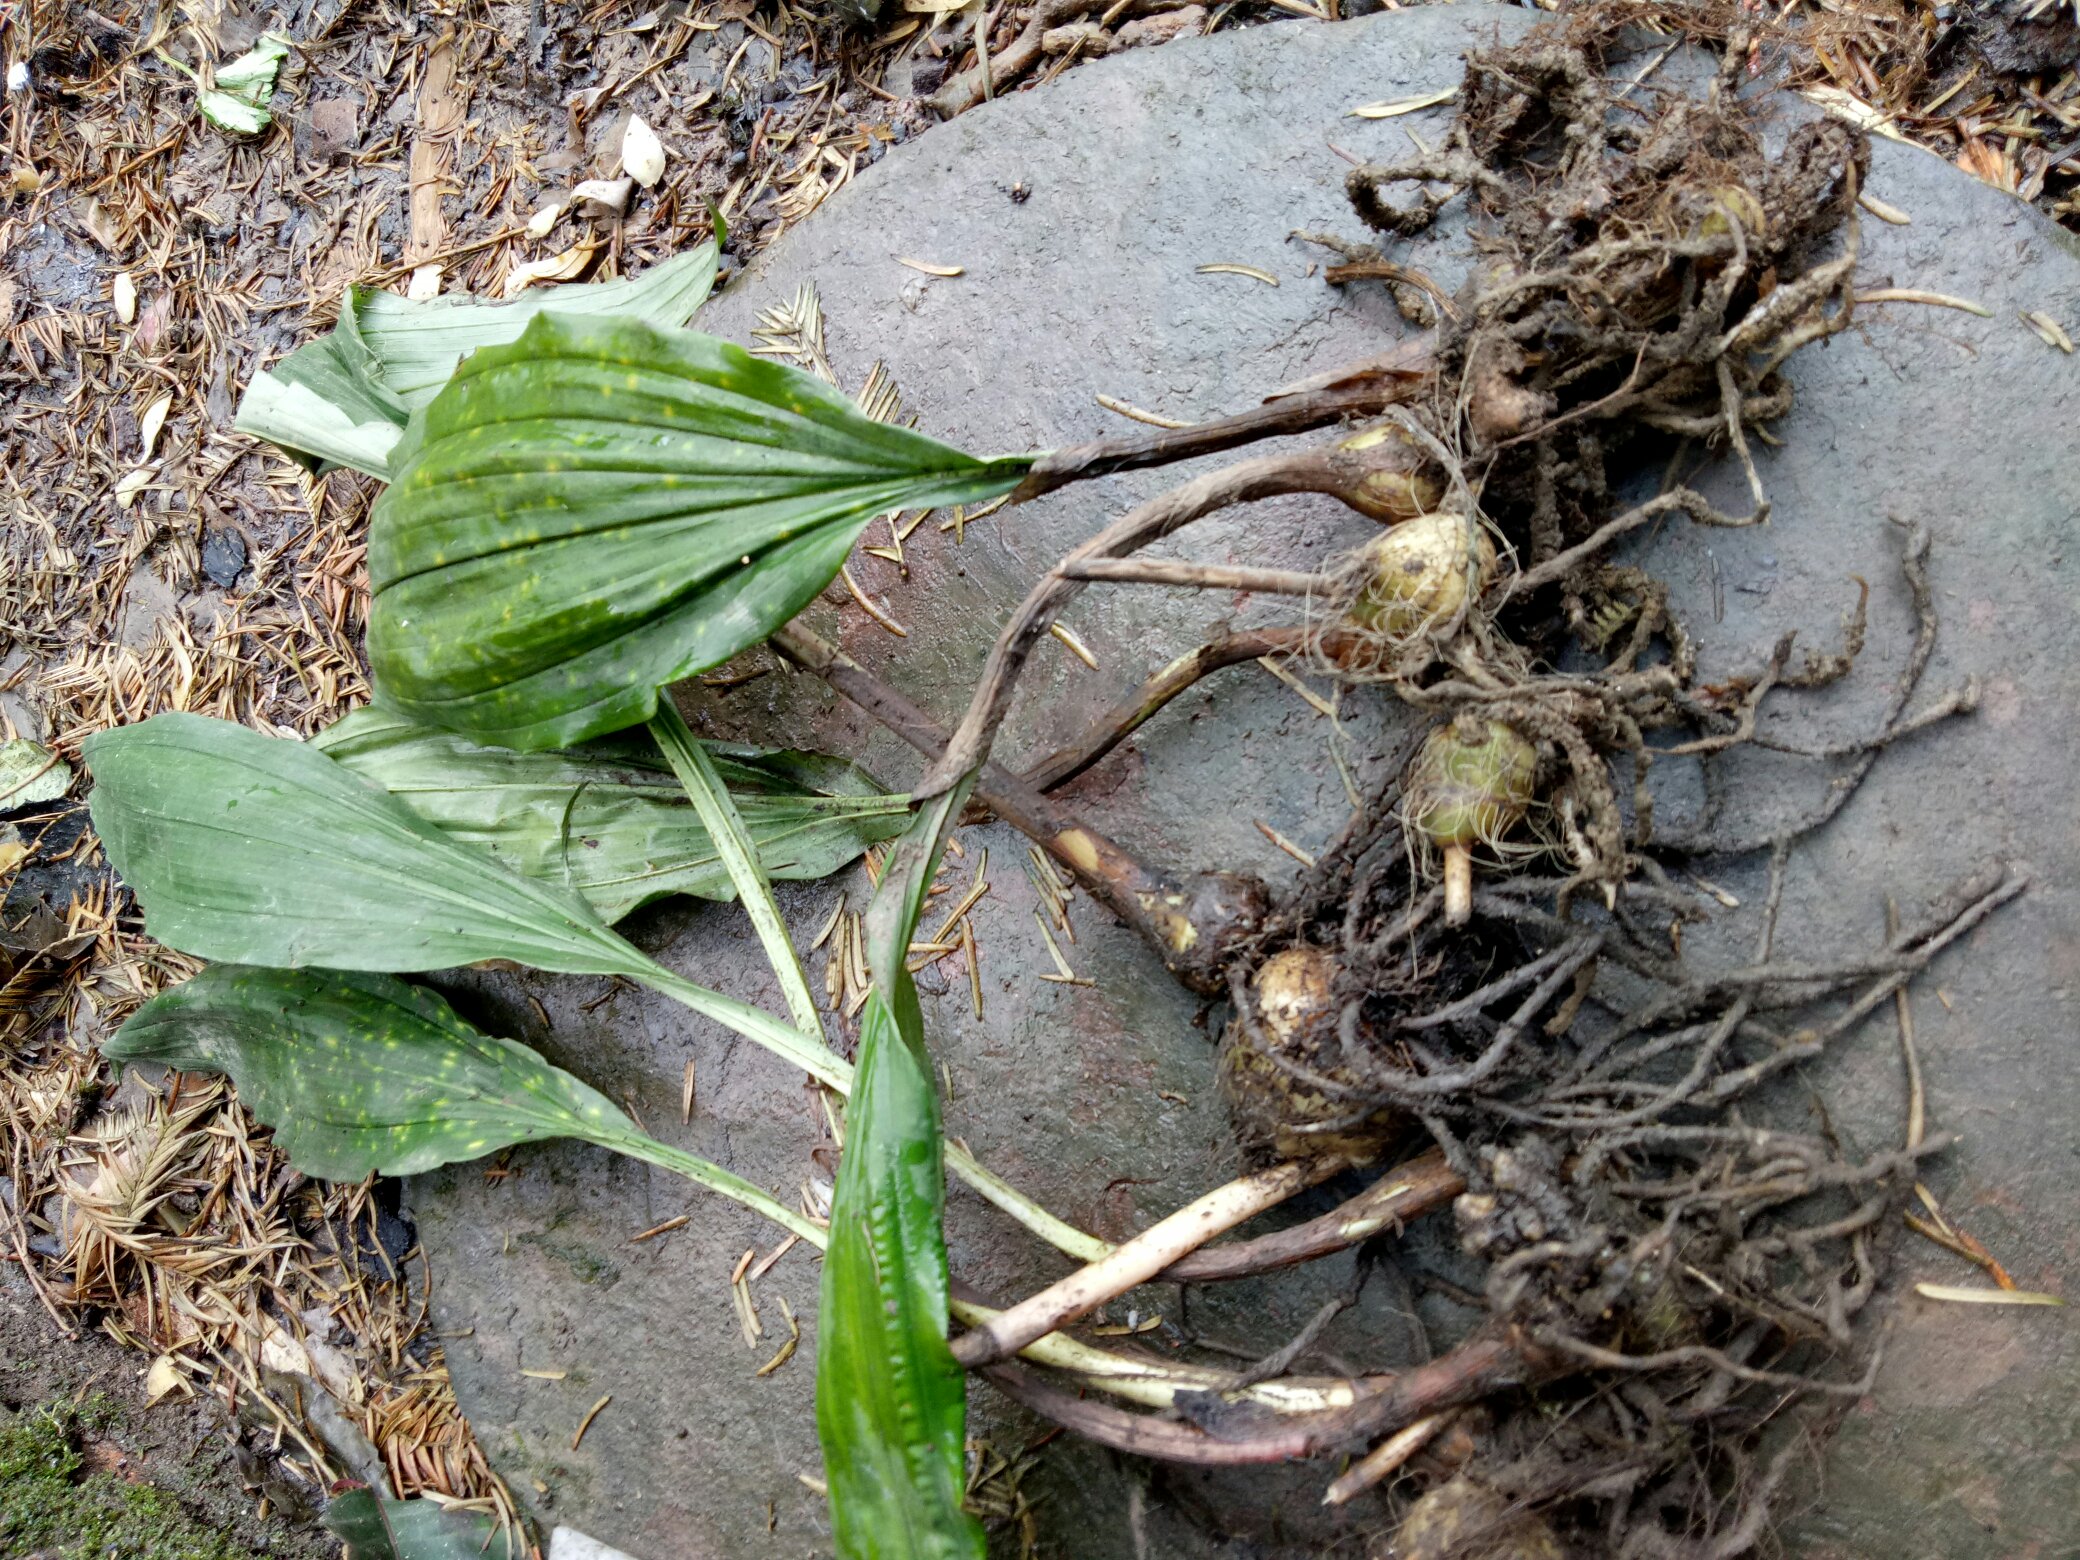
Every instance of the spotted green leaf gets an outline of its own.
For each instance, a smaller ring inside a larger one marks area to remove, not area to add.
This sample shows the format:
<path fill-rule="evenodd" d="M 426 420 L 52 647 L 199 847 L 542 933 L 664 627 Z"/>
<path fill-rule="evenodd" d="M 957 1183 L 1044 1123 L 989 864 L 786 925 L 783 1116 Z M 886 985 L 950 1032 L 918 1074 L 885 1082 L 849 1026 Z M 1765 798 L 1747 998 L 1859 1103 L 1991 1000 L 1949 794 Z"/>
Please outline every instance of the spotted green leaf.
<path fill-rule="evenodd" d="M 984 1551 L 982 1530 L 963 1509 L 966 1381 L 948 1346 L 948 1272 L 943 1230 L 943 1184 L 939 1102 L 906 953 L 947 833 L 968 791 L 965 782 L 927 807 L 893 850 L 867 917 L 867 950 L 873 985 L 863 1010 L 856 1075 L 835 1191 L 821 1292 L 816 1407 L 837 1548 L 842 1560 L 979 1560 Z"/>
<path fill-rule="evenodd" d="M 873 517 L 900 507 L 981 501 L 1012 489 L 1032 458 L 977 459 L 906 428 L 876 422 L 818 379 L 699 333 L 544 313 L 514 345 L 478 351 L 412 423 L 391 461 L 395 479 L 371 516 L 369 657 L 380 699 L 413 718 L 522 750 L 567 745 L 649 719 L 662 685 L 722 662 L 786 622 L 836 575 L 858 534 Z"/>
<path fill-rule="evenodd" d="M 608 922 L 616 921 L 642 903 L 673 892 L 726 901 L 736 892 L 706 828 L 653 745 L 630 743 L 518 755 L 375 707 L 356 711 L 313 739 L 313 745 L 359 776 L 380 786 L 451 837 L 487 852 L 520 874 L 575 890 Z M 814 880 L 842 868 L 870 844 L 901 834 L 909 816 L 906 798 L 884 794 L 864 772 L 841 760 L 808 753 L 777 753 L 705 743 L 771 879 Z"/>
<path fill-rule="evenodd" d="M 652 1140 L 608 1098 L 517 1042 L 484 1034 L 461 1020 L 441 996 L 384 974 L 323 970 L 289 970 L 219 964 L 148 1002 L 103 1047 L 111 1060 L 154 1063 L 185 1071 L 215 1071 L 231 1077 L 247 1110 L 269 1127 L 298 1170 L 323 1179 L 354 1181 L 373 1173 L 405 1175 L 473 1159 L 522 1142 L 570 1137 L 654 1163 L 734 1198 L 784 1227 L 818 1241 L 821 1232 L 757 1187 L 708 1162 Z"/>
<path fill-rule="evenodd" d="M 109 859 L 144 906 L 146 930 L 166 945 L 206 959 L 294 968 L 419 971 L 502 958 L 562 972 L 624 975 L 661 991 L 835 1084 L 848 1072 L 820 1042 L 746 1003 L 709 990 L 665 970 L 607 927 L 578 893 L 510 871 L 491 856 L 451 837 L 314 747 L 197 715 L 164 714 L 88 738 L 82 749 L 95 778 L 89 809 Z"/>
<path fill-rule="evenodd" d="M 632 278 L 534 289 L 512 302 L 485 305 L 444 299 L 415 301 L 387 291 L 349 288 L 334 329 L 255 375 L 240 402 L 233 427 L 269 441 L 315 465 L 344 465 L 387 480 L 392 453 L 413 411 L 430 403 L 464 357 L 480 348 L 511 343 L 545 309 L 572 315 L 623 315 L 674 328 L 687 322 L 711 293 L 718 263 L 719 247 L 712 240 Z"/>

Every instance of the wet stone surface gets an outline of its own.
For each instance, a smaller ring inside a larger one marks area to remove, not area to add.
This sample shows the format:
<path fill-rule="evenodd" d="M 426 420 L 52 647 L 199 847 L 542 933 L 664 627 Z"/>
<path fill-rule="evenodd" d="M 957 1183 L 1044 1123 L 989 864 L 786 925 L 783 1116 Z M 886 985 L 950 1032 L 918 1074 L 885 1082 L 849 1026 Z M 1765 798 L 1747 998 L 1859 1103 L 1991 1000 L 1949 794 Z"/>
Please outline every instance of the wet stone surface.
<path fill-rule="evenodd" d="M 1870 648 L 1849 682 L 1768 717 L 1789 741 L 1835 742 L 1873 727 L 1913 634 L 1889 514 L 1929 526 L 1943 635 L 1923 701 L 1978 673 L 1983 713 L 1893 751 L 1845 814 L 1792 863 L 1783 920 L 1791 947 L 1861 947 L 1879 938 L 1887 893 L 1907 912 L 1988 856 L 2027 860 L 2038 886 L 1941 964 L 1916 999 L 1932 1126 L 1964 1138 L 1926 1179 L 2026 1287 L 2064 1289 L 2080 1256 L 2080 1121 L 2072 994 L 2080 975 L 2080 791 L 2065 731 L 2079 698 L 2080 468 L 2069 456 L 2080 371 L 2016 318 L 2025 308 L 2080 322 L 2080 260 L 2047 222 L 1923 153 L 1879 143 L 1870 187 L 1914 222 L 1864 228 L 1868 281 L 1973 296 L 1992 316 L 1890 305 L 1792 367 L 1799 403 L 1761 463 L 1777 509 L 1766 531 L 1663 535 L 1649 545 L 1713 671 L 1753 670 L 1787 627 L 1829 645 L 1858 573 L 1873 584 Z M 821 289 L 832 361 L 848 389 L 883 359 L 924 430 L 978 452 L 1054 446 L 1122 431 L 1096 392 L 1183 419 L 1217 414 L 1407 334 L 1384 296 L 1325 288 L 1291 229 L 1355 231 L 1329 142 L 1379 156 L 1441 131 L 1441 113 L 1367 123 L 1349 108 L 1452 84 L 1468 42 L 1529 24 L 1526 12 L 1468 5 L 1395 13 L 1336 28 L 1274 27 L 1107 60 L 959 119 L 890 154 L 717 298 L 700 323 L 738 341 L 805 280 Z M 496 1468 L 536 1512 L 651 1560 L 829 1554 L 811 1409 L 817 1265 L 798 1247 L 755 1286 L 765 1337 L 746 1347 L 728 1293 L 740 1254 L 775 1245 L 762 1221 L 657 1172 L 581 1148 L 547 1146 L 422 1178 L 410 1188 L 458 1392 Z M 990 890 L 975 911 L 986 1003 L 978 1022 L 958 960 L 922 973 L 927 1032 L 949 1075 L 948 1129 L 1019 1186 L 1103 1236 L 1126 1236 L 1236 1170 L 1213 1082 L 1216 1025 L 1140 944 L 1079 896 L 1068 959 L 1094 986 L 1050 985 L 1020 838 L 995 825 L 962 829 L 957 885 L 988 848 Z M 1791 1548 L 1811 1556 L 2056 1554 L 2076 1536 L 2072 1403 L 2080 1399 L 2080 1351 L 2059 1314 L 1940 1306 L 1896 1299 L 1886 1372 L 1808 1482 Z M 1255 666 L 1206 681 L 1065 794 L 1129 847 L 1172 868 L 1245 867 L 1287 882 L 1297 868 L 1254 825 L 1318 847 L 1348 816 L 1328 721 Z M 635 1108 L 651 1129 L 787 1196 L 832 1168 L 820 1107 L 781 1064 L 667 1002 L 593 980 L 472 975 L 450 985 L 470 1017 L 527 1041 Z M 909 633 L 895 639 L 836 590 L 809 619 L 942 717 L 955 716 L 1003 618 L 1044 564 L 1176 474 L 1089 484 L 948 534 L 927 522 L 906 544 L 908 571 L 859 555 L 853 572 Z M 1082 1557 L 1361 1554 L 1387 1513 L 1365 1499 L 1326 1519 L 1319 1468 L 1197 1477 L 1058 1439 L 1025 1478 L 1044 1554 Z M 1092 590 L 1068 616 L 1098 670 L 1052 645 L 1037 657 L 998 752 L 1014 761 L 1048 751 L 1154 668 L 1223 624 L 1274 620 L 1279 604 L 1169 592 Z M 857 754 L 892 787 L 914 779 L 917 760 L 812 681 L 778 671 L 687 704 L 714 732 Z M 1242 1349 L 1273 1349 L 1352 1276 L 1350 1260 L 1189 1296 L 1152 1288 L 1130 1302 Z M 1290 500 L 1205 522 L 1181 551 L 1212 562 L 1315 566 L 1369 531 L 1335 504 Z M 638 917 L 631 932 L 673 968 L 779 1009 L 753 935 L 732 907 L 674 906 Z M 1808 1076 L 1865 1150 L 1897 1135 L 1903 1094 L 1888 1013 Z M 1391 1270 L 1322 1339 L 1330 1355 L 1389 1368 L 1447 1340 L 1464 1315 L 1400 1295 Z M 949 1221 L 955 1271 L 1000 1298 L 1056 1277 L 1066 1265 L 959 1189 Z M 1410 722 L 1364 695 L 1345 701 L 1345 758 L 1364 787 L 1402 752 Z M 1812 806 L 1828 784 L 1818 765 L 1773 758 L 1736 777 L 1736 811 Z M 1709 868 L 1745 905 L 1691 947 L 1746 949 L 1763 866 L 1747 859 Z M 859 873 L 781 892 L 797 935 L 812 938 L 840 896 L 865 904 Z M 1015 1454 L 1036 1427 L 978 1385 L 970 1431 Z M 1447 226 L 1403 257 L 1453 285 L 1471 259 L 1463 229 Z M 1954 1258 L 1903 1248 L 1891 1280 L 1971 1281 Z M 801 1352 L 768 1377 L 755 1375 L 787 1335 L 782 1298 L 802 1325 Z M 1216 261 L 1264 267 L 1281 285 L 1196 269 Z M 1744 509 L 1737 471 L 1706 478 L 1727 508 Z M 1669 765 L 1668 823 L 1680 822 L 1685 777 Z M 680 1125 L 682 1075 L 693 1060 L 699 1103 Z M 964 267 L 960 278 L 928 279 L 900 259 Z M 639 1244 L 630 1237 L 685 1212 L 689 1224 Z M 575 1452 L 578 1422 L 611 1394 Z"/>

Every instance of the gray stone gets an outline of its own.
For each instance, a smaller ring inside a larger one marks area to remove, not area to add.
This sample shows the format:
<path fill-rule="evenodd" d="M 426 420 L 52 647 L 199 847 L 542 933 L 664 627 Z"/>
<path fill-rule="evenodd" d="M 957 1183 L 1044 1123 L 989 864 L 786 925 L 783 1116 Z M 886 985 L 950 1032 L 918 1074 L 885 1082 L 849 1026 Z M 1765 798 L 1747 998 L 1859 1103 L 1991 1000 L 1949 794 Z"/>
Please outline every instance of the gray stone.
<path fill-rule="evenodd" d="M 1888 754 L 1870 788 L 1793 864 L 1785 933 L 1813 946 L 1874 940 L 1888 892 L 1910 907 L 1990 852 L 2028 858 L 2040 886 L 1943 964 L 1917 1001 L 1934 1126 L 1966 1137 L 1928 1180 L 2028 1286 L 2060 1288 L 2080 1246 L 2072 1183 L 2080 1141 L 2070 992 L 2080 973 L 2078 779 L 2062 728 L 2080 693 L 2073 624 L 2076 370 L 2016 318 L 2026 308 L 2080 325 L 2080 266 L 2048 223 L 1918 151 L 1880 143 L 1871 187 L 1915 217 L 1910 228 L 1865 224 L 1869 279 L 1978 297 L 1994 317 L 1889 305 L 1792 368 L 1800 403 L 1762 464 L 1778 508 L 1766 532 L 1664 535 L 1653 550 L 1716 671 L 1751 668 L 1785 627 L 1828 641 L 1855 572 L 1873 582 L 1872 644 L 1850 682 L 1770 717 L 1810 741 L 1868 729 L 1912 633 L 1886 513 L 1929 524 L 1945 632 L 1927 697 L 1976 670 L 1986 681 L 1985 713 Z M 1346 118 L 1351 106 L 1450 85 L 1467 43 L 1530 24 L 1521 10 L 1463 6 L 1399 12 L 1340 27 L 1275 26 L 1103 61 L 939 127 L 859 178 L 710 305 L 703 326 L 736 339 L 806 279 L 822 290 L 833 360 L 848 387 L 885 360 L 925 430 L 979 452 L 1055 446 L 1122 431 L 1095 392 L 1188 419 L 1244 408 L 1269 388 L 1376 350 L 1404 330 L 1378 293 L 1324 288 L 1291 229 L 1354 231 L 1331 142 L 1366 155 L 1438 138 L 1444 112 L 1379 123 Z M 746 1348 L 726 1292 L 739 1253 L 774 1245 L 760 1221 L 644 1167 L 553 1145 L 519 1151 L 502 1180 L 459 1166 L 411 1187 L 458 1393 L 494 1463 L 536 1512 L 647 1559 L 829 1554 L 810 1407 L 817 1265 L 797 1248 L 756 1287 L 767 1336 Z M 986 845 L 992 889 L 976 911 L 987 1003 L 977 1023 L 958 963 L 923 973 L 927 1031 L 951 1078 L 948 1127 L 1017 1184 L 1106 1237 L 1128 1234 L 1234 1171 L 1200 1013 L 1141 946 L 1079 898 L 1069 960 L 1095 987 L 1049 985 L 1019 838 L 994 825 L 960 832 L 971 864 Z M 1800 1553 L 1994 1556 L 2071 1541 L 2080 1353 L 2059 1313 L 1953 1308 L 1899 1301 L 1886 1377 L 1842 1435 Z M 1207 682 L 1069 791 L 1102 827 L 1160 864 L 1293 874 L 1253 821 L 1317 846 L 1348 813 L 1324 719 L 1253 667 Z M 529 975 L 454 981 L 465 1010 L 628 1099 L 653 1129 L 787 1196 L 830 1169 L 817 1106 L 784 1067 L 674 1006 L 596 982 Z M 1083 485 L 951 535 L 927 523 L 906 543 L 910 577 L 869 556 L 854 571 L 910 631 L 898 641 L 848 605 L 818 605 L 811 620 L 943 717 L 956 715 L 1001 620 L 1048 560 L 1181 472 Z M 1322 1553 L 1319 1469 L 1195 1477 L 1059 1439 L 1029 1477 L 1044 1553 L 1082 1557 Z M 1269 619 L 1277 605 L 1167 592 L 1093 590 L 1069 616 L 1101 670 L 1050 650 L 1032 667 L 999 754 L 1039 754 L 1220 622 Z M 892 786 L 915 777 L 916 759 L 811 680 L 776 670 L 694 709 L 716 731 L 857 753 Z M 1336 505 L 1293 499 L 1206 521 L 1181 541 L 1190 557 L 1292 567 L 1329 558 L 1368 530 Z M 670 965 L 752 1000 L 778 1004 L 753 936 L 732 906 L 674 906 L 637 919 L 634 934 Z M 1192 1297 L 1191 1324 L 1245 1348 L 1275 1347 L 1350 1273 L 1333 1264 Z M 1059 1274 L 1064 1266 L 959 1190 L 948 1215 L 956 1271 L 1003 1297 Z M 1896 1132 L 1900 1091 L 1890 1031 L 1877 1022 L 1816 1075 L 1859 1143 Z M 1390 1366 L 1423 1348 L 1376 1284 L 1324 1341 L 1330 1352 Z M 1361 785 L 1392 757 L 1407 718 L 1357 696 L 1342 719 Z M 857 876 L 782 892 L 795 931 L 812 937 L 841 891 L 863 904 Z M 1738 799 L 1818 800 L 1825 773 L 1800 764 L 1762 772 Z M 1034 1426 L 977 1385 L 972 1430 L 1015 1454 Z M 1446 227 L 1407 257 L 1451 285 L 1469 263 L 1463 230 Z M 1759 893 L 1748 861 L 1712 868 L 1749 906 L 1714 933 L 1736 947 Z M 1969 1281 L 1952 1258 L 1926 1246 L 1903 1251 L 1899 1277 Z M 783 1296 L 804 1329 L 801 1352 L 769 1378 L 754 1375 L 784 1334 Z M 1281 286 L 1195 269 L 1219 260 L 1269 268 Z M 679 1126 L 680 1075 L 694 1060 L 700 1108 Z M 921 288 L 902 257 L 966 268 Z M 1384 1525 L 1384 1508 L 1361 1500 L 1341 1519 L 1361 1531 Z M 685 1211 L 691 1224 L 637 1245 L 629 1237 Z M 573 1452 L 578 1421 L 605 1394 L 613 1397 Z M 1134 1297 L 1179 1320 L 1174 1291 Z"/>

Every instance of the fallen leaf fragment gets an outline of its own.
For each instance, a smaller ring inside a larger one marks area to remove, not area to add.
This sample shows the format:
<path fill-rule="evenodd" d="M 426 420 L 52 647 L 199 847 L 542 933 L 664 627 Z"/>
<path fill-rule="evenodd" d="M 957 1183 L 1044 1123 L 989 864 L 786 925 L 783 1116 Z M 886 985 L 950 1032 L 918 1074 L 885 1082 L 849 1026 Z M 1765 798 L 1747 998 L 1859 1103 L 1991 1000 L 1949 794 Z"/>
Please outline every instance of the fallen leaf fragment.
<path fill-rule="evenodd" d="M 2075 352 L 2075 344 L 2066 331 L 2050 316 L 2040 311 L 2021 311 L 2021 318 L 2046 343 L 2069 355 Z"/>
<path fill-rule="evenodd" d="M 1993 1289 L 1918 1282 L 1914 1285 L 1916 1293 L 1933 1300 L 1971 1304 L 2052 1307 L 2065 1307 L 2064 1298 L 2041 1292 Z"/>
<path fill-rule="evenodd" d="M 507 275 L 502 290 L 504 298 L 512 298 L 536 283 L 569 281 L 582 272 L 599 245 L 587 241 L 556 254 L 520 265 Z"/>
<path fill-rule="evenodd" d="M 273 93 L 281 62 L 290 51 L 289 41 L 277 35 L 264 35 L 253 48 L 214 71 L 214 86 L 201 88 L 197 73 L 159 49 L 156 56 L 198 83 L 197 107 L 209 122 L 237 134 L 259 134 L 271 125 L 272 117 L 267 104 Z"/>
<path fill-rule="evenodd" d="M 957 265 L 942 265 L 900 256 L 897 263 L 929 276 L 944 278 L 958 277 L 964 274 L 964 267 Z"/>
<path fill-rule="evenodd" d="M 1819 85 L 1804 90 L 1799 94 L 1836 117 L 1871 132 L 1903 144 L 1916 144 L 1900 130 L 1893 117 L 1838 87 Z"/>
<path fill-rule="evenodd" d="M 1378 102 L 1362 105 L 1350 111 L 1350 117 L 1375 120 L 1397 117 L 1443 104 L 1457 97 L 1458 88 L 1454 86 L 1416 97 Z"/>
<path fill-rule="evenodd" d="M 141 446 L 140 461 L 149 462 L 152 458 L 156 445 L 173 402 L 173 397 L 170 392 L 162 395 L 152 402 L 139 417 L 139 427 Z"/>
<path fill-rule="evenodd" d="M 146 467 L 132 471 L 117 481 L 112 490 L 112 495 L 120 509 L 128 510 L 134 503 L 138 494 L 149 484 L 154 474 L 152 468 Z"/>
<path fill-rule="evenodd" d="M 526 230 L 530 237 L 539 239 L 545 237 L 554 227 L 563 210 L 564 203 L 560 201 L 552 201 L 534 214 L 526 224 Z"/>
<path fill-rule="evenodd" d="M 1912 217 L 1901 209 L 1863 190 L 1858 195 L 1858 204 L 1869 213 L 1888 224 L 1902 226 L 1911 225 Z"/>
<path fill-rule="evenodd" d="M 162 1354 L 153 1361 L 146 1374 L 145 1383 L 148 1406 L 155 1404 L 176 1390 L 186 1391 L 186 1386 L 172 1354 Z"/>
<path fill-rule="evenodd" d="M 626 210 L 633 188 L 633 178 L 587 180 L 577 185 L 572 192 L 573 202 L 594 208 L 599 213 L 617 215 Z"/>
<path fill-rule="evenodd" d="M 1197 274 L 1234 274 L 1248 277 L 1275 287 L 1280 285 L 1278 278 L 1272 273 L 1257 267 L 1239 264 L 1221 262 L 1201 265 L 1196 268 Z"/>
<path fill-rule="evenodd" d="M 111 299 L 119 321 L 126 326 L 134 323 L 137 311 L 137 292 L 135 284 L 128 271 L 116 273 L 111 284 Z"/>
<path fill-rule="evenodd" d="M 623 133 L 621 154 L 623 170 L 645 189 L 653 188 L 663 175 L 666 160 L 665 150 L 659 137 L 640 115 L 632 115 Z"/>

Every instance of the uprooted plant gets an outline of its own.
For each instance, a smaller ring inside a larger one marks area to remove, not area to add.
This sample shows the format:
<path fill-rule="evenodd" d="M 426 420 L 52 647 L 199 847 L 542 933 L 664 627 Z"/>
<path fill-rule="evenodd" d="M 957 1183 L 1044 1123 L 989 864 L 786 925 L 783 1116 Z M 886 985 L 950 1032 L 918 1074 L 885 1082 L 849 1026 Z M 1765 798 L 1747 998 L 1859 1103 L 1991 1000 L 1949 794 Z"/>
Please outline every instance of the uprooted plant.
<path fill-rule="evenodd" d="M 977 1554 L 981 1532 L 962 1511 L 963 1366 L 1080 1433 L 1147 1456 L 1231 1465 L 1365 1451 L 1328 1489 L 1338 1503 L 1405 1469 L 1429 1483 L 1399 1530 L 1403 1554 L 1736 1554 L 1754 1543 L 1792 1456 L 1795 1414 L 1861 1389 L 1882 1216 L 1936 1139 L 1858 1158 L 1829 1136 L 1767 1125 L 1771 1082 L 1827 1047 L 2025 885 L 2003 866 L 1969 880 L 1874 952 L 1799 963 L 1773 952 L 1783 873 L 1795 841 L 1839 812 L 1886 744 L 1972 706 L 1969 687 L 1909 715 L 1937 633 L 1925 537 L 1908 535 L 1902 565 L 1921 623 L 1886 717 L 1806 818 L 1744 838 L 1711 813 L 1680 835 L 1656 828 L 1654 765 L 1744 746 L 1769 695 L 1846 676 L 1865 640 L 1860 599 L 1839 652 L 1805 653 L 1788 636 L 1752 674 L 1707 684 L 1661 583 L 1612 549 L 1658 518 L 1756 525 L 1769 507 L 1748 442 L 1790 407 L 1787 359 L 1850 322 L 1862 138 L 1837 124 L 1803 126 L 1774 157 L 1734 86 L 1747 49 L 1715 10 L 1610 3 L 1469 62 L 1458 125 L 1437 152 L 1351 175 L 1353 209 L 1380 234 L 1409 235 L 1466 199 L 1485 255 L 1425 338 L 1213 424 L 1039 454 L 981 460 L 869 415 L 819 380 L 679 327 L 698 296 L 625 286 L 617 307 L 447 313 L 421 338 L 408 311 L 360 304 L 265 386 L 267 435 L 389 478 L 372 520 L 370 657 L 379 703 L 308 746 L 179 715 L 93 738 L 94 821 L 158 938 L 221 964 L 133 1017 L 109 1052 L 228 1072 L 300 1166 L 319 1174 L 406 1173 L 537 1137 L 574 1136 L 679 1171 L 826 1249 L 817 1408 L 842 1554 Z M 1217 1067 L 1251 1171 L 1117 1247 L 1067 1226 L 944 1142 L 907 954 L 943 840 L 970 793 L 1066 864 L 1193 988 L 1231 1000 Z M 1218 666 L 1275 652 L 1304 658 L 1351 689 L 1377 689 L 1431 721 L 1418 749 L 1283 901 L 1236 872 L 1168 873 L 1140 862 L 1048 795 Z M 849 1095 L 839 1183 L 826 1220 L 652 1139 L 600 1094 L 391 976 L 491 958 L 645 982 Z M 955 732 L 795 621 L 877 514 L 1010 497 L 1324 428 L 1325 443 L 1211 470 L 1138 506 L 1052 567 L 1012 616 Z M 1210 1282 L 1319 1258 L 1447 1203 L 1487 1278 L 1462 1343 L 1412 1371 L 1297 1374 L 1308 1338 L 1246 1373 L 1091 1346 L 1063 1329 L 1145 1281 Z M 828 871 L 896 831 L 906 807 L 825 760 L 710 750 L 661 690 L 766 640 L 931 758 L 916 818 L 881 867 L 856 1068 L 833 1052 L 770 890 L 771 877 Z M 1077 741 L 1016 775 L 989 759 L 1023 666 L 1073 597 L 1093 583 L 1271 591 L 1306 604 L 1293 625 L 1234 634 L 1174 661 Z M 1385 528 L 1323 573 L 1238 569 L 1138 557 L 1209 513 L 1283 493 L 1327 493 Z M 646 896 L 687 890 L 741 902 L 785 993 L 785 1021 L 662 969 L 609 924 Z M 941 1161 L 1083 1268 L 1002 1308 L 950 1278 L 940 1229 Z M 1752 962 L 1700 973 L 1665 931 L 1705 912 L 1670 862 L 1768 849 L 1772 884 Z M 1695 97 L 1611 83 L 1621 30 L 1654 19 L 1726 43 L 1728 66 Z M 1753 489 L 1752 513 L 1728 517 L 1682 482 L 1624 504 L 1627 475 L 1675 441 L 1730 449 Z M 1306 1188 L 1402 1156 L 1327 1216 L 1248 1241 L 1208 1242 Z M 1339 241 L 1338 285 L 1413 275 L 1374 248 Z M 649 749 L 598 742 L 647 722 Z"/>

